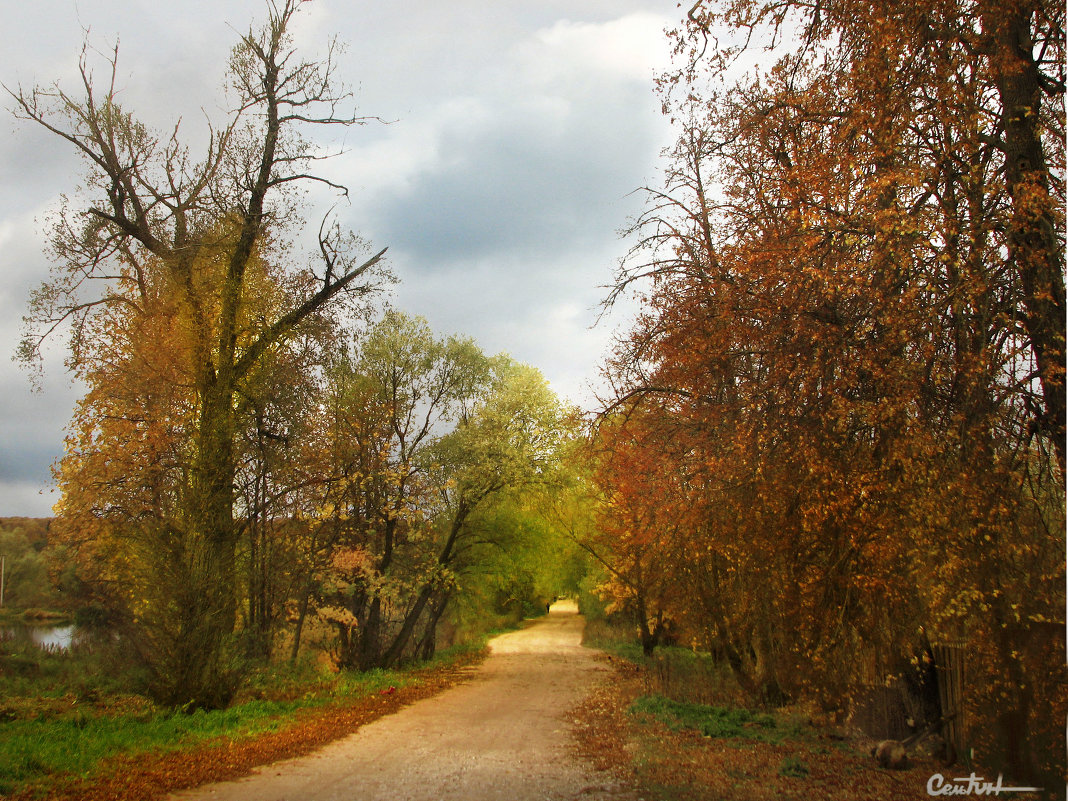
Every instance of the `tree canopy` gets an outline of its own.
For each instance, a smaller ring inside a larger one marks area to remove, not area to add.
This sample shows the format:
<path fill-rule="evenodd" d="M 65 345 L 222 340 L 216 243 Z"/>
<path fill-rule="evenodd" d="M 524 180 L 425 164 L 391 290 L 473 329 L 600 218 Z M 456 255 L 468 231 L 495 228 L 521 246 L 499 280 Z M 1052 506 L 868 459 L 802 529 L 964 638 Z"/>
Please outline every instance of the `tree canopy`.
<path fill-rule="evenodd" d="M 660 184 L 648 188 L 648 209 L 632 224 L 633 250 L 620 269 L 609 303 L 640 285 L 644 310 L 605 366 L 612 388 L 595 458 L 609 526 L 609 597 L 634 604 L 634 584 L 620 580 L 646 542 L 661 563 L 643 579 L 661 606 L 638 616 L 640 627 L 673 618 L 698 644 L 726 657 L 742 685 L 759 699 L 812 698 L 833 706 L 932 657 L 932 646 L 947 645 L 991 656 L 968 664 L 969 706 L 956 711 L 977 750 L 1021 776 L 1059 775 L 1064 757 L 1048 750 L 1066 703 L 1063 649 L 1064 525 L 1064 9 L 1052 3 L 774 3 L 697 1 L 674 37 L 678 68 L 660 81 L 665 106 L 679 133 Z M 739 59 L 762 44 L 770 51 L 766 66 L 738 78 Z M 669 571 L 686 590 L 664 595 L 655 581 Z"/>
<path fill-rule="evenodd" d="M 281 237 L 303 226 L 294 189 L 306 181 L 334 184 L 311 171 L 321 158 L 303 131 L 319 125 L 353 125 L 360 119 L 343 111 L 349 95 L 336 85 L 333 46 L 321 60 L 304 61 L 294 50 L 288 31 L 300 1 L 270 6 L 267 24 L 240 37 L 227 74 L 234 109 L 224 124 L 211 126 L 199 158 L 182 142 L 178 125 L 169 135 L 155 133 L 120 105 L 116 53 L 105 88 L 98 87 L 85 50 L 80 66 L 82 85 L 78 94 L 56 87 L 13 91 L 17 115 L 44 127 L 86 157 L 87 207 L 69 204 L 57 221 L 52 239 L 53 277 L 33 294 L 21 356 L 32 361 L 45 337 L 64 325 L 71 331 L 69 365 L 91 385 L 65 470 L 88 470 L 67 486 L 100 493 L 88 506 L 86 527 L 121 514 L 153 530 L 147 549 L 169 554 L 159 586 L 182 588 L 165 607 L 156 606 L 157 623 L 144 646 L 157 696 L 177 705 L 212 706 L 226 702 L 233 690 L 229 646 L 236 621 L 235 566 L 241 527 L 235 515 L 235 482 L 239 465 L 239 434 L 249 383 L 274 353 L 345 295 L 364 295 L 378 283 L 382 252 L 366 257 L 357 239 L 324 222 L 319 231 L 319 267 L 291 270 Z M 79 540 L 91 536 L 84 526 L 71 532 Z M 272 278 L 288 290 L 270 294 Z M 145 446 L 125 450 L 126 441 Z"/>

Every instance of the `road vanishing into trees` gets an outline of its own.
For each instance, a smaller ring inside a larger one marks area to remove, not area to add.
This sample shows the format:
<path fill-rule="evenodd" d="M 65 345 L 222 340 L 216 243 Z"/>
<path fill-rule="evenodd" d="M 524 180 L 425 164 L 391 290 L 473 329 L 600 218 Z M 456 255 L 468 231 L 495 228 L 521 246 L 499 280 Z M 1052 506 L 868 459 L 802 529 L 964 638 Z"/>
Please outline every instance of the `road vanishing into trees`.
<path fill-rule="evenodd" d="M 469 681 L 376 721 L 310 755 L 265 766 L 247 778 L 202 787 L 170 796 L 173 801 L 435 801 L 446 799 L 469 801 L 521 801 L 525 799 L 623 799 L 632 797 L 607 774 L 597 772 L 577 755 L 566 715 L 607 671 L 581 643 L 583 620 L 572 601 L 554 603 L 549 615 L 524 629 L 496 637 L 490 642 L 491 655 L 475 669 Z"/>

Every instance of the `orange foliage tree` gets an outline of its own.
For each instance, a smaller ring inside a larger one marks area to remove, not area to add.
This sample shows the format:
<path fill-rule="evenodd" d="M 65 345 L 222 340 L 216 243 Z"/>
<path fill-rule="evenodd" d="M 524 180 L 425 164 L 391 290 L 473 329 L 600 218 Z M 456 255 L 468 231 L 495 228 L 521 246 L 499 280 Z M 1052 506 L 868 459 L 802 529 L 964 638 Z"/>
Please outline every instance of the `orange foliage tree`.
<path fill-rule="evenodd" d="M 1050 747 L 1066 704 L 1063 649 L 1064 523 L 1064 225 L 1063 10 L 1053 4 L 853 3 L 696 2 L 675 41 L 682 67 L 662 80 L 665 105 L 681 131 L 661 185 L 649 190 L 650 206 L 632 227 L 637 245 L 620 273 L 613 298 L 645 280 L 644 314 L 620 343 L 606 370 L 616 386 L 615 408 L 641 407 L 642 429 L 659 432 L 663 456 L 692 491 L 677 519 L 686 536 L 673 548 L 687 592 L 673 611 L 711 649 L 727 657 L 744 687 L 765 698 L 813 697 L 829 705 L 899 672 L 936 642 L 965 648 L 968 678 L 966 709 L 956 710 L 980 756 L 1024 777 L 1060 775 L 1064 756 Z M 727 71 L 754 41 L 766 41 L 777 57 L 769 69 L 729 84 Z"/>
<path fill-rule="evenodd" d="M 606 580 L 597 590 L 608 601 L 607 613 L 621 612 L 634 620 L 644 654 L 649 655 L 664 640 L 672 636 L 676 616 L 681 612 L 677 597 L 679 563 L 683 560 L 676 549 L 682 545 L 693 523 L 686 511 L 694 498 L 677 461 L 667 455 L 670 440 L 654 427 L 659 418 L 647 417 L 639 406 L 602 420 L 591 445 L 593 497 L 587 501 L 594 511 L 592 524 L 576 538 L 581 547 L 595 559 L 606 573 Z"/>

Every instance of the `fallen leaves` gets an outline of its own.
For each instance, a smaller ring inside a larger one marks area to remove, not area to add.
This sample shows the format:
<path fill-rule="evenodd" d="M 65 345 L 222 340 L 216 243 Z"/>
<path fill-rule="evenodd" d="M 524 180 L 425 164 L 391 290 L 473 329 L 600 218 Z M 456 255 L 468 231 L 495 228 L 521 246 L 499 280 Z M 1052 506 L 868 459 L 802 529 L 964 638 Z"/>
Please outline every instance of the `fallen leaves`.
<path fill-rule="evenodd" d="M 829 801 L 907 801 L 926 796 L 925 782 L 937 768 L 920 761 L 912 769 L 894 773 L 876 768 L 860 742 L 843 741 L 818 728 L 779 742 L 763 742 L 747 738 L 710 738 L 695 730 L 681 728 L 675 731 L 647 716 L 635 716 L 626 711 L 643 691 L 642 678 L 632 670 L 613 670 L 610 680 L 603 683 L 573 712 L 574 732 L 580 753 L 598 770 L 615 772 L 625 783 L 641 789 L 643 797 L 697 801 L 773 801 L 777 799 L 825 799 Z"/>

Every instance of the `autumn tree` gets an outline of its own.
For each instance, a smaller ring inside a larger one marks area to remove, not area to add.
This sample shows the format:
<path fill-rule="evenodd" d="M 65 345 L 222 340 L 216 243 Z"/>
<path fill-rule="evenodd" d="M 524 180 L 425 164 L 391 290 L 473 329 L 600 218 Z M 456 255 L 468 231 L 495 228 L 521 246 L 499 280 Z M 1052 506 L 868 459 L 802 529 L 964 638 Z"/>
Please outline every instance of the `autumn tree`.
<path fill-rule="evenodd" d="M 293 600 L 303 605 L 303 591 L 318 556 L 329 546 L 330 534 L 321 522 L 321 512 L 338 478 L 330 473 L 329 431 L 322 418 L 328 382 L 326 377 L 338 348 L 344 322 L 333 315 L 320 313 L 305 321 L 298 333 L 264 359 L 242 389 L 244 415 L 241 421 L 236 512 L 242 528 L 239 549 L 239 565 L 244 577 L 241 631 L 247 656 L 269 660 Z"/>
<path fill-rule="evenodd" d="M 620 274 L 616 294 L 645 280 L 645 311 L 608 364 L 616 409 L 636 404 L 680 445 L 663 451 L 696 491 L 680 569 L 691 592 L 690 625 L 707 627 L 709 644 L 754 661 L 758 684 L 791 695 L 843 700 L 867 681 L 885 680 L 929 638 L 996 655 L 971 669 L 968 709 L 942 711 L 968 717 L 973 744 L 1021 777 L 1056 768 L 1062 757 L 1044 750 L 1058 718 L 1035 706 L 1040 695 L 1062 710 L 1066 695 L 1057 628 L 1063 628 L 1064 362 L 1063 9 L 1050 4 L 818 3 L 698 2 L 675 40 L 681 68 L 663 81 L 665 105 L 681 131 L 661 185 L 650 188 L 650 207 L 633 225 L 636 247 Z M 774 63 L 758 75 L 727 81 L 728 69 L 755 42 L 769 42 Z"/>
<path fill-rule="evenodd" d="M 620 613 L 633 621 L 644 653 L 649 656 L 686 609 L 676 596 L 681 559 L 677 550 L 693 528 L 689 513 L 694 499 L 678 460 L 667 455 L 678 440 L 657 429 L 655 423 L 667 421 L 638 405 L 605 418 L 597 428 L 585 454 L 591 463 L 584 504 L 592 514 L 584 521 L 581 515 L 560 510 L 572 537 L 593 558 L 607 578 L 596 590 L 608 602 L 607 613 Z"/>
<path fill-rule="evenodd" d="M 178 359 L 162 367 L 157 392 L 146 392 L 140 398 L 152 406 L 138 412 L 129 406 L 109 438 L 115 460 L 102 457 L 103 475 L 80 475 L 63 481 L 69 489 L 98 492 L 104 509 L 115 507 L 108 494 L 134 492 L 131 512 L 155 529 L 139 547 L 127 549 L 122 524 L 107 524 L 123 551 L 144 549 L 173 552 L 173 563 L 187 565 L 180 594 L 152 613 L 174 615 L 145 653 L 158 700 L 183 707 L 213 707 L 227 704 L 236 684 L 229 649 L 236 621 L 236 552 L 242 528 L 234 516 L 240 424 L 247 382 L 275 349 L 283 346 L 311 316 L 344 296 L 367 292 L 383 253 L 361 257 L 357 241 L 326 221 L 320 226 L 318 272 L 305 271 L 300 293 L 285 296 L 278 305 L 253 309 L 255 262 L 287 264 L 291 257 L 279 243 L 304 226 L 294 191 L 303 182 L 333 183 L 312 171 L 322 157 L 305 132 L 319 126 L 358 124 L 359 118 L 344 114 L 348 96 L 335 82 L 335 47 L 319 61 L 305 61 L 294 51 L 288 28 L 302 3 L 299 0 L 270 5 L 267 24 L 242 36 L 232 54 L 228 79 L 235 110 L 221 126 L 210 126 L 199 160 L 181 140 L 177 125 L 170 134 L 157 135 L 118 102 L 117 58 L 111 58 L 109 81 L 101 89 L 84 55 L 80 64 L 81 87 L 77 93 L 56 86 L 12 91 L 17 116 L 35 122 L 75 148 L 89 164 L 86 183 L 90 196 L 85 208 L 70 204 L 55 223 L 53 278 L 33 294 L 21 356 L 32 361 L 42 341 L 63 325 L 72 330 L 69 367 L 98 373 L 76 423 L 72 455 L 80 446 L 94 449 L 96 426 L 112 426 L 108 417 L 93 418 L 93 409 L 107 407 L 111 390 L 106 380 L 109 360 L 121 385 L 126 341 L 164 334 L 163 341 L 180 343 Z M 144 444 L 130 451 L 151 457 L 156 447 L 181 452 L 180 469 L 167 470 L 168 459 L 120 472 L 129 442 Z M 129 477 L 153 474 L 144 484 L 173 498 L 173 514 L 161 514 Z M 75 539 L 92 539 L 88 528 L 74 528 Z M 107 337 L 112 320 L 123 334 Z"/>

